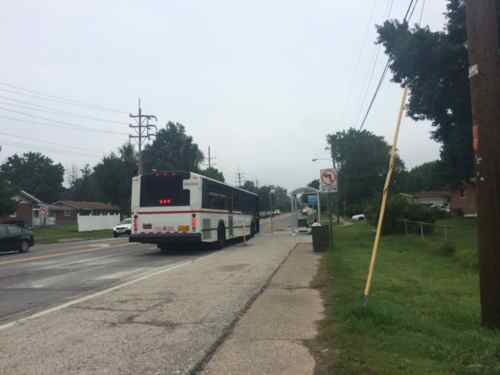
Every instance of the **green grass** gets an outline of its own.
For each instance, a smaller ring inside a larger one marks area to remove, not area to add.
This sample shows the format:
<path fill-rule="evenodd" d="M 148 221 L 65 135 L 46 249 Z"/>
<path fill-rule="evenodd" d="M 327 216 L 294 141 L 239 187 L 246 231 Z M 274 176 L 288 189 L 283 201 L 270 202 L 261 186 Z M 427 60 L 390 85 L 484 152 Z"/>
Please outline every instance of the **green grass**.
<path fill-rule="evenodd" d="M 77 225 L 65 225 L 61 226 L 33 228 L 33 234 L 35 238 L 35 242 L 40 244 L 55 243 L 68 240 L 86 240 L 106 238 L 112 237 L 112 230 L 103 230 L 83 232 L 78 232 Z"/>
<path fill-rule="evenodd" d="M 362 307 L 362 293 L 366 279 L 374 231 L 366 224 L 360 223 L 336 229 L 335 247 L 323 257 L 321 268 L 315 283 L 322 291 L 325 304 L 325 318 L 320 324 L 319 337 L 309 344 L 317 359 L 316 374 L 500 374 L 500 331 L 492 331 L 480 328 L 479 280 L 478 276 L 475 245 L 475 219 L 453 219 L 445 222 L 452 227 L 449 237 L 450 246 L 456 251 L 441 251 L 445 240 L 438 234 L 423 239 L 415 235 L 400 235 L 383 237 L 374 276 L 372 289 L 367 307 Z"/>

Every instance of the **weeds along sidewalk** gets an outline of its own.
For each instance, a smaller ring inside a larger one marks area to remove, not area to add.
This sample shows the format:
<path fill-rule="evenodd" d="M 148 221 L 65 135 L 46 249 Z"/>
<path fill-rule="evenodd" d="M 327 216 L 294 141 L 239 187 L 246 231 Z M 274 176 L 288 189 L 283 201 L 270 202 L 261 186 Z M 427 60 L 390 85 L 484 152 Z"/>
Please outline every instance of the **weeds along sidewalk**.
<path fill-rule="evenodd" d="M 325 302 L 325 318 L 320 324 L 320 332 L 317 338 L 308 343 L 318 363 L 315 374 L 500 374 L 500 332 L 491 331 L 480 328 L 479 282 L 474 234 L 475 220 L 453 219 L 449 224 L 454 227 L 453 242 L 445 244 L 440 238 L 430 236 L 422 239 L 418 236 L 395 235 L 382 237 L 380 252 L 375 271 L 373 287 L 368 306 L 362 308 L 362 294 L 370 259 L 373 234 L 366 223 L 358 223 L 348 227 L 337 228 L 335 248 L 323 258 L 315 284 L 320 290 Z"/>

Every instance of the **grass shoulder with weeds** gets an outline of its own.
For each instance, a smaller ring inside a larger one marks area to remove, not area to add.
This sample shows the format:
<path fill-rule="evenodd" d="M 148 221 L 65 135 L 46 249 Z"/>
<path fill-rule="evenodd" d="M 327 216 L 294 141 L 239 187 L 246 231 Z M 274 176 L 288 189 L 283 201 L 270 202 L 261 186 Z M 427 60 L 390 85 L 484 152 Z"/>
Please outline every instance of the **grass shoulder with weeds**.
<path fill-rule="evenodd" d="M 55 243 L 65 241 L 87 240 L 107 238 L 112 238 L 112 230 L 101 230 L 82 232 L 78 232 L 77 225 L 63 225 L 61 226 L 57 226 L 34 228 L 33 233 L 36 243 L 43 244 Z"/>
<path fill-rule="evenodd" d="M 336 228 L 335 248 L 324 255 L 315 284 L 322 292 L 326 309 L 325 318 L 320 324 L 320 335 L 308 344 L 317 359 L 316 374 L 500 374 L 500 332 L 480 328 L 479 283 L 475 237 L 475 220 L 454 219 L 446 223 L 452 227 L 446 243 L 438 233 L 423 239 L 415 235 L 400 235 L 383 237 L 374 275 L 372 290 L 367 307 L 363 307 L 362 295 L 371 253 L 373 228 L 364 223 Z"/>

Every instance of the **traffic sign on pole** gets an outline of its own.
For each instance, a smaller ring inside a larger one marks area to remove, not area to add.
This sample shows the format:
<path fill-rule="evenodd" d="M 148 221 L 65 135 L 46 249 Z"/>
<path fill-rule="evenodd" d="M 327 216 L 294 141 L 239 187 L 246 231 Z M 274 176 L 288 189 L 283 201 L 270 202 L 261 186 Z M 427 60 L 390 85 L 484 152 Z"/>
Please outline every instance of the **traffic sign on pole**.
<path fill-rule="evenodd" d="M 320 188 L 321 192 L 332 193 L 333 191 L 333 193 L 337 192 L 337 173 L 335 169 L 334 168 L 331 168 L 327 169 L 322 169 L 320 172 Z"/>

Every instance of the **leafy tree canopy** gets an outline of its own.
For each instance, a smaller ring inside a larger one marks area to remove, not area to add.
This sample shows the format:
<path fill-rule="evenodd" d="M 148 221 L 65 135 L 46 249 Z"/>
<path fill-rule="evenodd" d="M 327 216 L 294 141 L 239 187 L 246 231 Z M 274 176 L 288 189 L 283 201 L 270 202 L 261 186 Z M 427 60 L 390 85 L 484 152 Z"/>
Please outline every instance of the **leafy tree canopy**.
<path fill-rule="evenodd" d="M 102 161 L 94 167 L 94 177 L 97 186 L 102 195 L 102 200 L 113 204 L 119 206 L 122 212 L 130 212 L 131 183 L 132 177 L 136 175 L 137 167 L 137 159 L 136 154 L 131 144 L 125 144 L 119 149 L 118 154 L 112 153 L 104 157 Z"/>
<path fill-rule="evenodd" d="M 0 175 L 0 217 L 8 215 L 15 211 L 15 201 L 12 199 L 15 194 L 15 192 L 10 183 L 1 173 Z"/>
<path fill-rule="evenodd" d="M 156 138 L 152 144 L 146 146 L 143 153 L 143 160 L 145 173 L 149 173 L 152 169 L 163 170 L 199 171 L 199 164 L 203 161 L 204 157 L 197 144 L 193 142 L 193 138 L 187 135 L 184 126 L 179 123 L 168 122 L 165 128 L 159 130 Z"/>
<path fill-rule="evenodd" d="M 319 179 L 316 179 L 312 181 L 306 186 L 311 187 L 318 190 L 320 189 L 320 183 Z"/>
<path fill-rule="evenodd" d="M 24 190 L 45 202 L 52 202 L 56 201 L 63 190 L 64 167 L 60 163 L 56 164 L 48 157 L 36 152 L 28 152 L 21 155 L 15 154 L 7 159 L 7 160 L 0 168 L 0 173 L 4 179 L 8 180 L 16 190 Z"/>
<path fill-rule="evenodd" d="M 368 201 L 381 191 L 387 171 L 390 155 L 390 146 L 384 141 L 383 137 L 377 136 L 366 130 L 360 131 L 350 127 L 347 131 L 340 131 L 327 136 L 327 140 L 329 144 L 333 159 L 338 166 L 338 181 L 339 199 L 349 205 L 358 205 Z M 404 163 L 397 157 L 395 175 L 396 179 L 404 169 Z"/>
<path fill-rule="evenodd" d="M 447 177 L 446 168 L 443 162 L 439 160 L 431 162 L 425 163 L 416 167 L 405 173 L 401 176 L 401 190 L 405 192 L 410 193 L 425 191 L 440 190 L 447 188 Z"/>
<path fill-rule="evenodd" d="M 286 189 L 280 186 L 270 185 L 265 185 L 258 188 L 259 204 L 259 211 L 268 211 L 272 208 L 273 210 L 278 209 L 283 212 L 290 210 L 290 197 L 289 197 Z"/>
<path fill-rule="evenodd" d="M 80 170 L 80 174 L 79 176 L 74 172 L 70 179 L 70 186 L 68 190 L 63 194 L 64 199 L 74 200 L 79 201 L 102 201 L 102 194 L 99 189 L 92 169 L 88 163 Z"/>
<path fill-rule="evenodd" d="M 200 170 L 200 174 L 205 175 L 203 176 L 209 177 L 222 182 L 225 182 L 225 179 L 223 173 L 217 169 L 213 167 L 210 167 L 206 169 L 201 171 Z"/>
<path fill-rule="evenodd" d="M 253 181 L 251 181 L 247 180 L 247 182 L 246 180 L 242 186 L 243 189 L 256 193 L 258 192 L 258 189 Z"/>
<path fill-rule="evenodd" d="M 434 128 L 432 138 L 442 144 L 441 158 L 445 165 L 447 173 L 446 178 L 451 185 L 457 185 L 472 176 L 473 166 L 472 141 L 472 120 L 468 74 L 468 59 L 466 47 L 465 8 L 463 0 L 448 0 L 446 16 L 447 22 L 445 30 L 433 32 L 427 27 L 411 27 L 406 23 L 402 23 L 394 20 L 386 22 L 378 28 L 379 37 L 378 42 L 384 46 L 391 62 L 390 67 L 393 73 L 393 81 L 407 86 L 410 90 L 408 113 L 415 120 L 430 120 Z"/>

